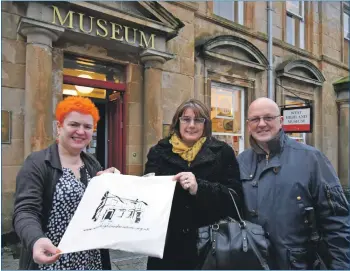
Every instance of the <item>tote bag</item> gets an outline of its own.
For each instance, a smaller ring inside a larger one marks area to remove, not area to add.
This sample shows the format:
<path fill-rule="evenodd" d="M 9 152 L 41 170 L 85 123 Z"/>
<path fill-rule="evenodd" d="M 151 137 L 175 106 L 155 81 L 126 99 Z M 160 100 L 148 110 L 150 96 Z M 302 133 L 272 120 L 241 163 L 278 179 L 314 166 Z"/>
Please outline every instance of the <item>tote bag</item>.
<path fill-rule="evenodd" d="M 172 180 L 172 176 L 151 176 L 143 177 L 106 173 L 92 178 L 88 185 L 80 203 L 65 232 L 58 247 L 62 253 L 60 254 L 95 249 L 113 249 L 126 251 L 155 257 L 162 258 L 163 254 L 170 213 L 174 192 L 176 182 Z"/>

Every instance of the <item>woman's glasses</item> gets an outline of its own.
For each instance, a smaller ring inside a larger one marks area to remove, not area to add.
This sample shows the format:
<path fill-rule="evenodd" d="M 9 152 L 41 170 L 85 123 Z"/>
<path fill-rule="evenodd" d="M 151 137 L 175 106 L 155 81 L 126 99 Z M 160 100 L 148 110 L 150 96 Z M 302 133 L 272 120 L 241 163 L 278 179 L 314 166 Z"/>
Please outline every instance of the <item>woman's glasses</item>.
<path fill-rule="evenodd" d="M 186 124 L 190 124 L 193 120 L 195 125 L 202 124 L 205 122 L 205 118 L 194 118 L 188 117 L 184 116 L 186 117 L 180 117 L 179 119 L 181 123 Z"/>

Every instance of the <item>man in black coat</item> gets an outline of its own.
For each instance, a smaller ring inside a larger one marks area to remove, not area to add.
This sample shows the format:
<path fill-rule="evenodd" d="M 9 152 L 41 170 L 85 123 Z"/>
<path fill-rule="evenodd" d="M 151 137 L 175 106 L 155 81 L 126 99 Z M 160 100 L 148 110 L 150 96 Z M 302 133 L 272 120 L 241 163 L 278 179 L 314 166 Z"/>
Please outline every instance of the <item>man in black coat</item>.
<path fill-rule="evenodd" d="M 248 126 L 251 148 L 245 151 L 238 156 L 242 184 L 244 193 L 247 218 L 251 222 L 259 224 L 268 232 L 272 247 L 270 269 L 324 269 L 325 266 L 313 266 L 318 263 L 317 254 L 325 264 L 328 269 L 350 269 L 350 224 L 349 207 L 338 178 L 334 169 L 325 155 L 315 148 L 289 138 L 282 130 L 283 117 L 280 116 L 278 105 L 272 100 L 265 98 L 259 98 L 250 105 L 248 112 Z M 324 250 L 318 250 L 321 246 Z"/>

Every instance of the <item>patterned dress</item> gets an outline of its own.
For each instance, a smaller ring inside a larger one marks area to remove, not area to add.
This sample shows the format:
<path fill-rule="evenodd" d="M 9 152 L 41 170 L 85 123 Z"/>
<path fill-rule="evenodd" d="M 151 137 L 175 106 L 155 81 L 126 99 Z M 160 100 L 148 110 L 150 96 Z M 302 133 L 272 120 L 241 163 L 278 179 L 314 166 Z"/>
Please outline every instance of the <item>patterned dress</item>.
<path fill-rule="evenodd" d="M 61 239 L 82 198 L 83 195 L 86 188 L 85 184 L 76 178 L 72 170 L 68 168 L 63 168 L 63 174 L 57 183 L 53 198 L 52 208 L 49 217 L 46 235 L 52 242 L 57 247 Z M 40 270 L 102 270 L 102 263 L 100 250 L 91 250 L 60 255 L 61 256 L 58 261 L 52 264 L 39 265 Z M 84 165 L 80 169 L 80 173 L 86 173 L 87 184 L 91 179 Z"/>

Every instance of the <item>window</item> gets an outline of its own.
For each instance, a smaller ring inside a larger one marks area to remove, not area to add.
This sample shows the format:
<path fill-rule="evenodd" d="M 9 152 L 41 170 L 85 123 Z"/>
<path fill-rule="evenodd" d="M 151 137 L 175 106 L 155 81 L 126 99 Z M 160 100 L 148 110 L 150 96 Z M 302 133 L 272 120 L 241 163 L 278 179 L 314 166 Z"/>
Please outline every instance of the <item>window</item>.
<path fill-rule="evenodd" d="M 294 46 L 296 46 L 303 49 L 305 48 L 305 32 L 304 9 L 304 2 L 302 1 L 286 1 L 286 13 L 287 11 L 286 20 L 286 41 L 290 44 Z"/>
<path fill-rule="evenodd" d="M 344 12 L 344 38 L 349 39 L 350 39 L 349 26 L 349 14 L 348 14 Z"/>
<path fill-rule="evenodd" d="M 124 67 L 116 65 L 111 65 L 109 66 L 103 63 L 97 62 L 93 60 L 80 57 L 67 55 L 64 59 L 64 63 L 63 74 L 69 76 L 77 77 L 87 79 L 91 79 L 103 81 L 108 81 L 116 83 L 125 83 L 125 74 Z M 89 97 L 91 98 L 106 99 L 106 90 L 100 88 L 75 85 L 63 84 L 63 95 L 69 95 Z"/>
<path fill-rule="evenodd" d="M 211 86 L 211 115 L 213 136 L 220 140 L 224 141 L 232 147 L 237 155 L 244 150 L 244 90 L 239 87 L 213 82 Z"/>
<path fill-rule="evenodd" d="M 213 1 L 213 13 L 217 15 L 242 25 L 244 24 L 244 1 Z"/>
<path fill-rule="evenodd" d="M 285 100 L 285 105 L 294 106 L 305 106 L 307 101 L 305 100 L 287 96 Z M 306 144 L 307 142 L 306 133 L 288 133 L 289 136 L 299 142 Z"/>
<path fill-rule="evenodd" d="M 343 37 L 344 35 L 343 44 L 343 62 L 346 64 L 350 63 L 349 62 L 349 52 L 350 34 L 350 8 L 348 3 L 344 3 L 343 6 Z"/>
<path fill-rule="evenodd" d="M 350 40 L 350 36 L 349 27 L 350 23 L 349 18 L 350 10 L 349 6 L 345 5 L 344 6 L 344 10 L 345 10 L 343 14 L 343 21 L 344 37 L 345 39 Z"/>

